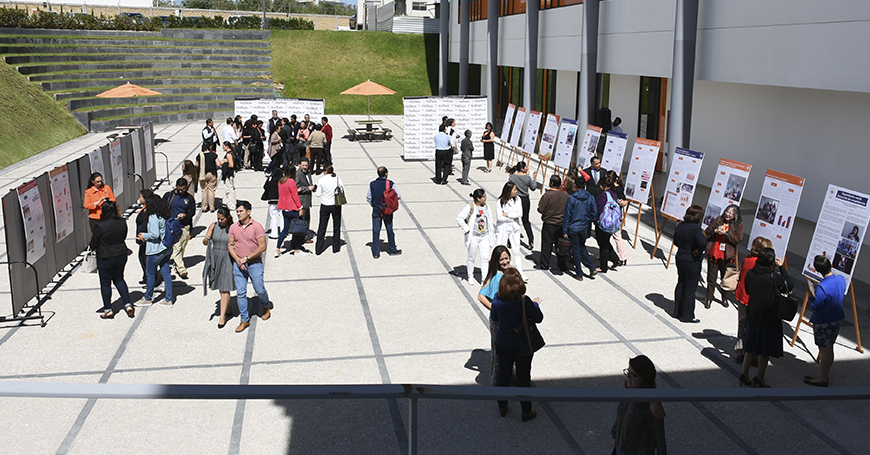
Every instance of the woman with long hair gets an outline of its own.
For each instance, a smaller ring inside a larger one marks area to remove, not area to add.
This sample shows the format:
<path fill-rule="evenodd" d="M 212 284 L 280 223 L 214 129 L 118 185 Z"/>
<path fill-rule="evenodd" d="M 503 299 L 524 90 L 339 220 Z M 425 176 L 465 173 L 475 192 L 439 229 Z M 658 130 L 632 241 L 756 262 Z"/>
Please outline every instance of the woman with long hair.
<path fill-rule="evenodd" d="M 194 194 L 198 191 L 198 185 L 199 177 L 196 166 L 194 162 L 190 160 L 184 160 L 182 164 L 182 177 L 189 183 L 187 188 L 189 193 Z M 207 150 L 204 146 L 203 151 Z"/>
<path fill-rule="evenodd" d="M 667 448 L 664 427 L 664 421 L 665 413 L 660 402 L 619 402 L 617 409 L 617 416 L 611 431 L 613 442 L 614 454 L 654 454 L 663 455 L 667 453 Z M 629 367 L 622 371 L 625 375 L 624 388 L 656 388 L 656 372 L 655 367 L 651 360 L 645 355 L 640 355 L 629 360 Z"/>
<path fill-rule="evenodd" d="M 105 183 L 102 174 L 98 172 L 95 172 L 90 175 L 87 187 L 85 191 L 83 204 L 88 211 L 89 225 L 92 233 L 94 228 L 101 218 L 101 207 L 107 201 L 117 202 L 115 196 L 110 186 Z"/>
<path fill-rule="evenodd" d="M 217 325 L 219 329 L 224 327 L 226 323 L 226 318 L 230 310 L 230 292 L 236 289 L 233 274 L 233 264 L 228 249 L 228 236 L 229 228 L 233 221 L 230 211 L 225 205 L 217 209 L 217 221 L 210 224 L 202 243 L 207 246 L 203 271 L 203 291 L 206 296 L 208 289 L 219 290 L 220 296 L 219 321 Z"/>
<path fill-rule="evenodd" d="M 498 373 L 496 387 L 509 387 L 512 370 L 515 364 L 518 387 L 530 387 L 531 379 L 531 365 L 534 353 L 526 354 L 522 353 L 517 329 L 524 323 L 523 318 L 524 314 L 530 323 L 540 323 L 543 319 L 543 315 L 539 307 L 541 301 L 539 297 L 533 300 L 526 296 L 526 287 L 522 276 L 516 269 L 510 268 L 505 271 L 499 285 L 499 290 L 492 304 L 492 320 L 498 323 L 495 344 L 498 357 Z M 523 422 L 536 418 L 536 412 L 532 410 L 531 401 L 521 401 L 521 418 Z M 508 401 L 498 400 L 499 413 L 503 418 L 508 412 Z"/>
<path fill-rule="evenodd" d="M 676 264 L 678 275 L 678 281 L 674 293 L 675 308 L 673 316 L 682 322 L 695 323 L 700 322 L 695 316 L 695 296 L 701 275 L 701 264 L 703 260 L 707 242 L 700 225 L 704 212 L 703 208 L 697 205 L 692 205 L 687 209 L 682 222 L 677 225 L 674 232 L 673 241 L 678 250 L 676 256 Z"/>
<path fill-rule="evenodd" d="M 148 198 L 155 193 L 149 189 L 141 189 L 138 202 L 141 207 L 135 220 L 136 226 L 136 230 L 135 234 L 136 238 L 136 242 L 139 246 L 138 251 L 138 257 L 142 273 L 142 278 L 139 283 L 143 285 L 147 283 L 147 278 L 146 273 L 147 269 L 146 256 L 146 242 L 138 240 L 139 234 L 147 232 L 148 216 L 145 209 L 145 203 Z"/>
<path fill-rule="evenodd" d="M 222 205 L 229 207 L 235 207 L 236 198 L 235 193 L 234 178 L 236 170 L 236 159 L 233 145 L 229 142 L 224 142 L 223 144 L 224 158 L 220 161 L 221 167 L 221 177 L 225 187 L 225 196 Z"/>
<path fill-rule="evenodd" d="M 140 234 L 138 238 L 146 243 L 146 290 L 142 300 L 136 306 L 152 306 L 157 271 L 159 270 L 163 278 L 165 289 L 164 302 L 160 305 L 172 307 L 173 303 L 173 291 L 170 264 L 172 250 L 163 243 L 167 227 L 167 221 L 170 217 L 170 210 L 162 198 L 153 194 L 145 200 L 145 208 L 148 219 L 146 232 Z"/>
<path fill-rule="evenodd" d="M 491 172 L 492 162 L 495 158 L 494 146 L 495 136 L 493 130 L 493 126 L 491 122 L 487 122 L 485 126 L 485 131 L 482 136 L 481 141 L 483 144 L 484 159 L 486 160 L 487 166 L 484 172 L 489 173 Z"/>
<path fill-rule="evenodd" d="M 619 175 L 615 171 L 611 170 L 605 174 L 612 184 L 611 189 L 617 196 L 617 202 L 623 210 L 623 221 L 625 220 L 626 214 L 626 207 L 629 205 L 625 195 L 623 185 L 623 181 Z M 612 235 L 616 249 L 616 253 L 620 262 L 619 265 L 627 265 L 627 253 L 626 242 L 622 235 L 622 227 L 619 228 L 621 229 Z"/>
<path fill-rule="evenodd" d="M 706 298 L 705 308 L 709 309 L 714 299 L 714 295 L 718 280 L 723 278 L 728 267 L 737 267 L 737 247 L 743 240 L 744 227 L 742 223 L 739 207 L 733 203 L 724 210 L 721 216 L 717 217 L 704 231 L 708 241 L 707 258 Z M 721 290 L 721 303 L 726 309 L 729 305 L 725 291 Z"/>
<path fill-rule="evenodd" d="M 500 281 L 503 275 L 504 271 L 510 268 L 511 256 L 509 251 L 505 245 L 497 245 L 492 251 L 488 264 L 487 274 L 483 280 L 483 283 L 478 295 L 478 300 L 487 310 L 492 310 L 492 302 L 498 292 Z M 495 347 L 495 336 L 497 331 L 498 325 L 492 318 L 492 313 L 490 311 L 489 322 L 491 337 L 491 385 L 495 385 L 497 377 L 498 359 Z"/>
<path fill-rule="evenodd" d="M 745 289 L 745 278 L 748 271 L 754 268 L 760 251 L 766 248 L 773 248 L 772 242 L 769 239 L 759 236 L 752 241 L 751 248 L 749 255 L 745 257 L 741 264 L 739 278 L 735 292 L 736 306 L 738 310 L 738 319 L 737 340 L 735 346 L 735 363 L 743 364 L 745 338 L 747 326 L 747 318 L 749 297 Z"/>
<path fill-rule="evenodd" d="M 745 275 L 745 290 L 749 297 L 747 320 L 747 330 L 744 349 L 743 371 L 739 378 L 741 386 L 747 385 L 766 388 L 765 374 L 770 357 L 780 358 L 783 353 L 782 340 L 783 336 L 782 321 L 779 316 L 778 302 L 780 290 L 791 290 L 793 285 L 786 269 L 771 247 L 760 250 L 754 267 Z M 757 373 L 750 383 L 749 378 L 749 368 L 757 361 L 758 368 Z"/>
<path fill-rule="evenodd" d="M 298 193 L 296 182 L 296 167 L 291 165 L 284 169 L 284 173 L 279 182 L 278 188 L 279 192 L 279 199 L 277 208 L 282 211 L 284 225 L 276 244 L 275 258 L 281 256 L 283 242 L 287 236 L 292 221 L 300 216 L 302 212 L 302 205 Z M 308 254 L 302 247 L 303 240 L 297 239 L 301 236 L 291 235 L 290 255 L 295 253 Z"/>
<path fill-rule="evenodd" d="M 522 207 L 517 196 L 517 185 L 509 181 L 504 184 L 501 194 L 498 200 L 496 214 L 496 245 L 507 245 L 509 241 L 514 259 L 514 267 L 523 275 L 522 257 L 520 250 L 520 220 L 522 216 Z"/>
<path fill-rule="evenodd" d="M 342 206 L 337 204 L 335 198 L 338 193 L 344 193 L 344 185 L 340 178 L 338 178 L 332 165 L 328 165 L 325 169 L 323 176 L 319 179 L 315 189 L 315 195 L 321 200 L 320 207 L 320 214 L 317 234 L 315 246 L 315 253 L 318 255 L 322 254 L 325 240 L 325 236 L 329 221 L 330 215 L 332 218 L 333 227 L 332 240 L 332 249 L 333 253 L 339 253 L 341 244 L 340 235 Z"/>
<path fill-rule="evenodd" d="M 595 220 L 595 236 L 599 249 L 599 264 L 598 271 L 605 274 L 609 269 L 616 270 L 616 266 L 620 264 L 621 261 L 610 243 L 613 234 L 606 232 L 600 225 L 599 220 Z M 603 213 L 610 201 L 616 202 L 619 198 L 612 189 L 612 183 L 608 177 L 602 176 L 599 181 L 599 185 L 601 192 L 597 197 L 596 202 L 599 216 Z M 621 214 L 621 206 L 619 209 Z"/>
<path fill-rule="evenodd" d="M 294 158 L 294 164 L 298 164 L 301 160 L 302 157 L 306 157 L 306 155 L 309 143 L 310 131 L 308 123 L 304 121 L 301 121 L 299 129 L 296 135 L 297 145 L 297 151 Z"/>
<path fill-rule="evenodd" d="M 466 281 L 469 285 L 473 284 L 474 266 L 478 251 L 480 251 L 482 272 L 488 270 L 488 258 L 495 241 L 495 220 L 486 202 L 487 196 L 485 190 L 479 188 L 470 194 L 472 201 L 461 210 L 456 218 L 456 222 L 463 231 L 465 236 L 465 243 L 468 254 L 467 258 Z"/>
<path fill-rule="evenodd" d="M 94 228 L 92 237 L 89 244 L 91 249 L 96 251 L 97 267 L 99 274 L 103 310 L 102 319 L 110 319 L 114 317 L 111 299 L 111 285 L 114 284 L 120 295 L 127 314 L 130 318 L 134 317 L 134 310 L 124 276 L 124 271 L 129 250 L 125 241 L 128 230 L 126 221 L 122 218 L 119 206 L 113 201 L 105 201 L 102 205 L 101 218 Z"/>
<path fill-rule="evenodd" d="M 526 162 L 520 161 L 512 168 L 507 169 L 511 174 L 508 181 L 515 184 L 517 189 L 517 194 L 520 200 L 522 207 L 522 223 L 525 230 L 528 249 L 533 250 L 534 240 L 534 233 L 529 218 L 531 204 L 530 203 L 529 192 L 534 191 L 538 189 L 538 182 L 528 175 L 529 167 Z"/>

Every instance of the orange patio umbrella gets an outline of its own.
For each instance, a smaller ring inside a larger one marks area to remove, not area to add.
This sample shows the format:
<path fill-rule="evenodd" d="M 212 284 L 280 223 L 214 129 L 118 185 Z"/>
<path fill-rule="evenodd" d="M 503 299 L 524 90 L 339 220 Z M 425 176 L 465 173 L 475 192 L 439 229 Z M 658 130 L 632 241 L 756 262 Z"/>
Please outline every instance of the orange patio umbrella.
<path fill-rule="evenodd" d="M 368 104 L 368 117 L 371 118 L 370 99 L 370 95 L 394 95 L 396 92 L 382 85 L 367 80 L 367 81 L 357 85 L 342 92 L 339 94 L 346 95 L 362 95 L 367 96 Z"/>
<path fill-rule="evenodd" d="M 97 97 L 104 98 L 129 98 L 142 96 L 159 95 L 162 93 L 156 91 L 141 87 L 137 85 L 131 84 L 129 82 L 123 85 L 96 95 Z M 132 124 L 132 98 L 130 101 L 130 120 Z"/>

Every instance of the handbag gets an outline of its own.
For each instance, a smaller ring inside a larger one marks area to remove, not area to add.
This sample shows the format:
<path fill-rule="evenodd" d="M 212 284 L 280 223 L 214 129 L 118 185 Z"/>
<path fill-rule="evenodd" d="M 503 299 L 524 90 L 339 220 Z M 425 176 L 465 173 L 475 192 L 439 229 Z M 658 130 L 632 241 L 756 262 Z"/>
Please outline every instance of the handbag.
<path fill-rule="evenodd" d="M 522 323 L 517 327 L 514 330 L 519 340 L 519 351 L 520 355 L 530 355 L 539 350 L 545 345 L 545 341 L 537 328 L 536 324 L 528 320 L 526 309 L 526 302 L 529 298 L 523 295 L 522 304 Z"/>
<path fill-rule="evenodd" d="M 556 255 L 560 257 L 567 257 L 571 255 L 572 249 L 572 245 L 570 240 L 563 237 L 559 237 L 556 242 Z"/>
<path fill-rule="evenodd" d="M 290 222 L 289 231 L 291 235 L 308 235 L 308 222 L 301 217 L 297 217 Z"/>
<path fill-rule="evenodd" d="M 97 273 L 97 263 L 96 252 L 93 250 L 88 250 L 82 262 L 81 269 L 84 273 Z"/>
<path fill-rule="evenodd" d="M 780 287 L 776 282 L 772 273 L 771 278 L 776 288 L 776 295 L 778 310 L 778 314 L 779 318 L 785 321 L 789 321 L 793 320 L 797 312 L 798 303 L 798 299 L 792 292 L 788 290 L 787 285 Z"/>
<path fill-rule="evenodd" d="M 725 274 L 722 280 L 721 286 L 722 290 L 728 292 L 732 292 L 736 290 L 739 278 L 740 272 L 739 268 L 728 266 L 726 270 Z"/>
<path fill-rule="evenodd" d="M 335 205 L 339 206 L 343 205 L 347 203 L 347 199 L 344 190 L 341 185 L 337 185 L 334 193 Z"/>

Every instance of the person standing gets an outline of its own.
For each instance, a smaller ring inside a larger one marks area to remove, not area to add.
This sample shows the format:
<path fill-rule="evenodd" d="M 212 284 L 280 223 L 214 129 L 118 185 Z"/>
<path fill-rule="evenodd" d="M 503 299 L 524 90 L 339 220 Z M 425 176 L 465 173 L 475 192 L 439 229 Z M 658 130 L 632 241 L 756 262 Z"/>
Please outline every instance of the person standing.
<path fill-rule="evenodd" d="M 315 247 L 315 254 L 320 255 L 324 250 L 325 235 L 330 215 L 332 218 L 333 225 L 332 246 L 333 253 L 339 253 L 341 244 L 340 235 L 342 206 L 336 203 L 336 195 L 345 191 L 341 179 L 336 176 L 333 165 L 327 165 L 325 172 L 318 182 L 314 187 L 315 193 L 320 200 L 320 211 L 318 228 Z"/>
<path fill-rule="evenodd" d="M 744 230 L 738 205 L 732 204 L 725 209 L 722 215 L 718 217 L 709 225 L 705 231 L 708 243 L 707 258 L 706 297 L 705 308 L 709 309 L 714 299 L 714 295 L 717 285 L 717 281 L 723 278 L 728 267 L 737 267 L 737 246 L 742 242 Z M 721 290 L 721 303 L 726 309 L 729 305 L 725 291 Z"/>
<path fill-rule="evenodd" d="M 267 221 L 266 225 L 270 227 L 266 232 L 270 239 L 277 239 L 279 234 L 283 229 L 283 216 L 281 212 L 278 208 L 279 194 L 278 186 L 285 170 L 293 165 L 284 167 L 279 166 L 266 180 L 263 187 L 264 191 L 260 199 L 267 202 Z"/>
<path fill-rule="evenodd" d="M 744 351 L 745 340 L 747 325 L 747 318 L 749 297 L 745 289 L 745 278 L 748 271 L 754 268 L 759 253 L 762 249 L 774 247 L 769 239 L 759 236 L 753 240 L 749 255 L 745 257 L 741 264 L 739 277 L 735 291 L 735 299 L 737 302 L 738 317 L 737 340 L 735 344 L 735 363 L 742 364 L 745 356 Z"/>
<path fill-rule="evenodd" d="M 522 216 L 522 208 L 517 196 L 517 185 L 510 181 L 505 183 L 497 203 L 496 220 L 497 237 L 496 244 L 507 246 L 509 242 L 514 260 L 514 267 L 523 276 L 523 271 L 522 256 L 520 250 L 520 220 Z"/>
<path fill-rule="evenodd" d="M 573 254 L 576 266 L 576 279 L 582 280 L 583 274 L 581 265 L 585 265 L 589 270 L 589 278 L 593 279 L 597 272 L 586 247 L 587 234 L 590 226 L 598 217 L 596 204 L 592 195 L 586 189 L 586 180 L 581 176 L 575 179 L 575 191 L 567 200 L 562 227 L 563 237 L 571 241 Z"/>
<path fill-rule="evenodd" d="M 622 134 L 623 132 L 622 128 L 618 125 L 621 125 L 622 121 L 620 117 L 616 117 L 613 122 L 612 125 L 612 129 L 611 127 L 610 132 L 618 133 Z"/>
<path fill-rule="evenodd" d="M 469 195 L 473 201 L 464 207 L 456 217 L 456 222 L 463 231 L 465 236 L 465 244 L 468 252 L 466 268 L 466 280 L 469 285 L 473 284 L 473 275 L 475 261 L 479 250 L 481 259 L 481 272 L 489 271 L 488 260 L 491 251 L 495 244 L 495 220 L 490 209 L 486 204 L 487 196 L 485 190 L 479 188 Z"/>
<path fill-rule="evenodd" d="M 251 204 L 244 200 L 238 200 L 236 210 L 239 222 L 231 225 L 228 232 L 228 251 L 234 262 L 233 267 L 233 272 L 241 321 L 235 331 L 239 334 L 250 326 L 250 317 L 247 294 L 247 284 L 249 279 L 259 298 L 263 312 L 261 318 L 264 322 L 271 317 L 270 302 L 267 291 L 264 285 L 264 269 L 262 261 L 262 255 L 266 249 L 265 231 L 262 226 L 251 217 Z"/>
<path fill-rule="evenodd" d="M 297 142 L 297 148 L 293 164 L 298 164 L 302 158 L 308 156 L 308 150 L 310 134 L 307 122 L 301 122 L 296 136 Z"/>
<path fill-rule="evenodd" d="M 673 238 L 673 243 L 678 249 L 676 256 L 676 264 L 678 275 L 678 281 L 674 293 L 675 308 L 673 316 L 682 322 L 697 323 L 701 321 L 695 318 L 695 296 L 701 275 L 701 265 L 706 249 L 707 241 L 699 225 L 704 213 L 703 208 L 697 205 L 692 205 L 687 209 L 682 222 L 676 226 Z"/>
<path fill-rule="evenodd" d="M 321 130 L 326 137 L 326 141 L 324 146 L 323 155 L 323 160 L 325 165 L 332 165 L 333 163 L 331 151 L 331 147 L 333 139 L 333 129 L 329 122 L 328 118 L 324 116 L 321 120 L 322 120 L 322 126 Z"/>
<path fill-rule="evenodd" d="M 394 182 L 388 179 L 389 172 L 386 167 L 380 166 L 377 171 L 378 178 L 370 183 L 366 199 L 368 203 L 372 206 L 372 225 L 373 229 L 372 252 L 373 259 L 378 259 L 380 256 L 380 234 L 382 222 L 386 228 L 388 243 L 388 254 L 391 256 L 397 256 L 402 254 L 402 250 L 397 249 L 395 239 L 393 228 L 393 213 L 384 213 L 384 194 L 387 188 L 392 188 L 398 200 L 402 199 L 399 191 L 395 189 Z"/>
<path fill-rule="evenodd" d="M 829 383 L 829 375 L 834 359 L 834 346 L 839 333 L 841 321 L 846 318 L 843 308 L 843 301 L 846 290 L 846 281 L 842 275 L 835 275 L 832 271 L 832 264 L 827 257 L 819 255 L 814 258 L 814 269 L 825 278 L 815 286 L 814 295 L 809 298 L 813 311 L 810 321 L 812 323 L 815 343 L 820 349 L 819 355 L 820 371 L 819 375 L 811 375 L 804 378 L 804 384 L 815 386 L 827 387 Z"/>
<path fill-rule="evenodd" d="M 96 252 L 97 268 L 99 276 L 103 309 L 102 319 L 112 319 L 114 315 L 111 298 L 112 292 L 110 285 L 114 284 L 120 295 L 127 315 L 132 318 L 135 312 L 124 277 L 124 271 L 129 250 L 125 242 L 128 230 L 126 221 L 121 217 L 120 207 L 113 201 L 105 201 L 102 206 L 101 219 L 94 228 L 89 247 Z"/>
<path fill-rule="evenodd" d="M 229 142 L 234 153 L 235 153 L 236 148 L 239 137 L 235 127 L 233 118 L 226 118 L 226 124 L 223 128 L 222 133 L 222 142 Z"/>
<path fill-rule="evenodd" d="M 598 156 L 593 156 L 590 161 L 590 166 L 583 170 L 589 177 L 587 184 L 587 190 L 596 200 L 603 190 L 599 187 L 601 182 L 605 176 L 605 171 L 601 169 L 601 160 Z"/>
<path fill-rule="evenodd" d="M 491 173 L 492 162 L 495 158 L 494 147 L 495 135 L 493 131 L 493 126 L 491 122 L 487 122 L 485 126 L 485 131 L 483 134 L 481 141 L 483 144 L 484 159 L 486 160 L 486 166 L 485 173 Z"/>
<path fill-rule="evenodd" d="M 281 156 L 281 152 L 283 148 L 283 144 L 280 132 L 282 131 L 280 125 L 275 127 L 270 134 L 269 139 L 269 144 L 268 153 L 270 157 L 270 163 L 266 170 L 267 173 L 271 173 L 274 168 L 282 158 Z"/>
<path fill-rule="evenodd" d="M 194 198 L 187 191 L 187 180 L 180 178 L 176 181 L 175 189 L 164 194 L 163 201 L 169 209 L 170 213 L 169 219 L 178 218 L 182 227 L 182 231 L 180 236 L 173 245 L 172 254 L 172 259 L 175 265 L 175 270 L 182 279 L 188 279 L 188 273 L 183 260 L 184 255 L 190 236 L 190 231 L 196 211 L 195 202 Z"/>
<path fill-rule="evenodd" d="M 617 202 L 622 210 L 623 223 L 626 216 L 626 208 L 628 204 L 623 188 L 623 181 L 615 171 L 610 170 L 606 172 L 606 177 L 611 180 L 612 185 L 611 189 L 617 196 Z M 617 256 L 619 261 L 619 265 L 627 265 L 627 253 L 626 242 L 622 235 L 622 225 L 619 230 L 612 235 L 616 249 Z"/>
<path fill-rule="evenodd" d="M 219 329 L 224 327 L 226 323 L 226 318 L 230 311 L 230 292 L 235 290 L 235 285 L 232 262 L 228 250 L 229 227 L 234 223 L 229 208 L 223 206 L 217 210 L 217 221 L 210 225 L 203 240 L 203 244 L 207 246 L 203 271 L 203 291 L 206 296 L 209 289 L 218 290 L 220 295 L 219 321 L 217 325 Z"/>
<path fill-rule="evenodd" d="M 203 128 L 202 133 L 203 146 L 208 148 L 208 150 L 214 151 L 216 150 L 216 146 L 219 141 L 219 137 L 215 129 L 213 120 L 210 118 L 206 120 L 206 126 Z"/>
<path fill-rule="evenodd" d="M 442 124 L 439 128 L 439 131 L 434 138 L 435 144 L 435 184 L 446 185 L 450 171 L 452 160 L 452 142 L 450 137 L 446 132 L 446 126 Z"/>
<path fill-rule="evenodd" d="M 306 222 L 309 226 L 309 235 L 304 239 L 305 243 L 311 243 L 313 236 L 310 230 L 310 222 L 311 218 L 310 211 L 312 204 L 312 195 L 316 187 L 313 183 L 310 170 L 309 160 L 303 157 L 299 163 L 295 178 L 297 189 L 299 199 L 301 203 L 301 211 L 300 215 Z"/>
<path fill-rule="evenodd" d="M 313 127 L 314 131 L 309 136 L 309 147 L 311 154 L 311 160 L 313 164 L 313 171 L 316 175 L 320 175 L 325 167 L 324 155 L 324 151 L 327 139 L 325 134 L 322 131 L 322 126 L 318 124 Z"/>
<path fill-rule="evenodd" d="M 613 233 L 609 233 L 602 227 L 600 218 L 597 218 L 595 224 L 595 236 L 599 249 L 599 267 L 598 271 L 605 273 L 609 270 L 616 270 L 616 266 L 621 263 L 610 242 Z M 618 220 L 621 225 L 622 213 L 622 209 L 616 202 L 618 197 L 612 189 L 612 184 L 607 176 L 602 176 L 599 186 L 601 191 L 596 201 L 599 217 L 604 213 L 608 206 L 612 202 L 611 208 L 619 211 L 619 216 Z"/>
<path fill-rule="evenodd" d="M 498 357 L 496 351 L 495 341 L 498 325 L 492 318 L 492 302 L 498 292 L 501 279 L 505 270 L 510 269 L 511 258 L 510 253 L 507 247 L 503 245 L 497 245 L 492 251 L 488 264 L 488 270 L 478 294 L 478 300 L 486 309 L 490 311 L 489 320 L 489 324 L 491 335 L 491 385 L 495 386 L 498 374 Z"/>
<path fill-rule="evenodd" d="M 278 114 L 277 110 L 272 110 L 272 115 L 268 121 L 268 132 L 270 136 L 279 130 L 281 126 L 281 119 Z"/>
<path fill-rule="evenodd" d="M 90 175 L 88 185 L 85 191 L 83 204 L 88 211 L 89 225 L 92 233 L 101 216 L 101 207 L 107 201 L 117 202 L 111 187 L 105 184 L 102 174 L 95 172 Z"/>
<path fill-rule="evenodd" d="M 471 138 L 472 133 L 471 130 L 465 130 L 465 137 L 462 141 L 460 147 L 461 153 L 460 158 L 463 166 L 461 184 L 464 185 L 470 185 L 468 178 L 471 166 L 471 161 L 474 148 Z"/>
<path fill-rule="evenodd" d="M 142 273 L 142 278 L 139 282 L 139 284 L 143 285 L 147 284 L 147 269 L 146 242 L 139 239 L 140 234 L 147 232 L 148 216 L 145 209 L 145 204 L 148 198 L 155 193 L 149 189 L 141 189 L 138 201 L 141 206 L 141 208 L 137 214 L 135 221 L 136 225 L 136 230 L 135 234 L 136 242 L 139 246 L 138 251 L 138 257 Z"/>
<path fill-rule="evenodd" d="M 220 161 L 221 165 L 221 174 L 225 189 L 225 196 L 222 204 L 227 207 L 233 207 L 235 204 L 235 188 L 234 184 L 235 166 L 236 161 L 233 147 L 230 142 L 224 142 L 223 149 L 225 154 L 223 160 Z"/>
<path fill-rule="evenodd" d="M 549 187 L 539 201 L 538 208 L 543 223 L 541 235 L 542 239 L 540 261 L 534 268 L 545 270 L 550 270 L 551 253 L 557 240 L 560 236 L 567 200 L 569 196 L 567 192 L 561 190 L 562 181 L 558 173 L 550 176 Z M 557 263 L 560 274 L 565 272 L 568 268 L 565 256 L 557 256 Z"/>
<path fill-rule="evenodd" d="M 511 173 L 509 181 L 515 184 L 517 188 L 517 193 L 522 206 L 522 223 L 524 227 L 529 251 L 533 248 L 534 240 L 534 234 L 532 226 L 529 219 L 530 209 L 530 201 L 529 192 L 534 191 L 538 189 L 538 182 L 528 175 L 529 170 L 528 163 L 521 161 L 508 171 Z"/>
<path fill-rule="evenodd" d="M 204 150 L 197 156 L 196 165 L 198 172 L 200 185 L 203 190 L 201 194 L 201 209 L 203 213 L 216 211 L 215 200 L 215 195 L 217 184 L 218 169 L 221 167 L 221 161 L 213 150 Z"/>
<path fill-rule="evenodd" d="M 665 413 L 660 402 L 620 402 L 617 407 L 617 416 L 611 431 L 614 453 L 619 454 L 648 454 L 667 455 L 667 447 L 664 426 Z M 651 360 L 645 355 L 639 355 L 629 360 L 629 367 L 622 371 L 625 375 L 624 388 L 655 388 L 656 369 Z"/>
<path fill-rule="evenodd" d="M 285 240 L 290 229 L 292 221 L 299 217 L 302 207 L 298 193 L 296 181 L 297 171 L 293 165 L 284 170 L 284 174 L 280 180 L 278 185 L 279 199 L 277 208 L 282 211 L 283 219 L 283 228 L 278 238 L 276 245 L 275 258 L 280 257 L 284 240 Z M 305 237 L 293 234 L 291 234 L 291 239 L 290 246 L 291 254 L 309 254 L 302 247 Z"/>
<path fill-rule="evenodd" d="M 138 239 L 146 243 L 147 280 L 146 289 L 142 300 L 136 306 L 150 306 L 153 302 L 153 294 L 156 283 L 156 277 L 158 269 L 162 276 L 165 288 L 165 302 L 161 305 L 171 307 L 173 303 L 173 285 L 170 270 L 170 261 L 172 250 L 164 244 L 163 240 L 166 234 L 166 224 L 170 217 L 170 211 L 163 199 L 154 194 L 145 201 L 145 208 L 148 219 L 147 230 L 139 235 Z"/>

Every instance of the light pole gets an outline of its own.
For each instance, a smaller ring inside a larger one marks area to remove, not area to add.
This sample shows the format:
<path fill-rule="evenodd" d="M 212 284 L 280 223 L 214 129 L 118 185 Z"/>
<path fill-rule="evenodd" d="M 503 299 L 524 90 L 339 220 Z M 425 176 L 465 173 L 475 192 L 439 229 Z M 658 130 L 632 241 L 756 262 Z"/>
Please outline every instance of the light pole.
<path fill-rule="evenodd" d="M 263 0 L 263 17 L 261 25 L 261 29 L 266 29 L 267 22 L 266 15 L 266 7 L 267 0 Z"/>

